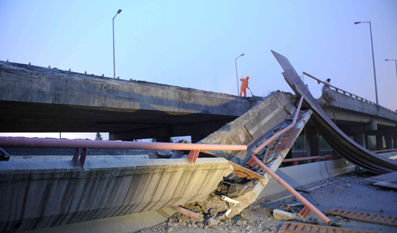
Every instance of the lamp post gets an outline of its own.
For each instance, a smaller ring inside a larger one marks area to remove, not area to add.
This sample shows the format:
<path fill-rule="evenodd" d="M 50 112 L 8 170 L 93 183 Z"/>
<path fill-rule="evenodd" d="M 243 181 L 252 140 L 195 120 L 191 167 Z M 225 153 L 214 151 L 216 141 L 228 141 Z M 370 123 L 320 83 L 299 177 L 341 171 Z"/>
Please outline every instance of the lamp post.
<path fill-rule="evenodd" d="M 242 54 L 241 54 L 235 58 L 235 64 L 236 74 L 237 88 L 237 97 L 239 94 L 239 88 L 238 75 L 237 60 L 239 58 L 245 55 L 243 52 Z"/>
<path fill-rule="evenodd" d="M 112 19 L 112 23 L 113 39 L 113 67 L 114 75 L 114 79 L 116 79 L 115 61 L 115 44 L 114 29 L 114 20 L 118 14 L 120 14 L 122 11 L 120 8 Z"/>
<path fill-rule="evenodd" d="M 397 77 L 397 59 L 385 59 L 385 61 L 394 61 L 396 70 L 396 79 Z"/>
<path fill-rule="evenodd" d="M 370 33 L 371 45 L 372 53 L 373 69 L 374 77 L 375 89 L 376 99 L 376 103 L 378 106 L 378 99 L 377 85 L 376 74 L 375 65 L 374 54 L 373 41 L 372 36 L 372 32 L 371 21 L 357 21 L 353 23 L 355 24 L 368 23 L 369 25 Z"/>

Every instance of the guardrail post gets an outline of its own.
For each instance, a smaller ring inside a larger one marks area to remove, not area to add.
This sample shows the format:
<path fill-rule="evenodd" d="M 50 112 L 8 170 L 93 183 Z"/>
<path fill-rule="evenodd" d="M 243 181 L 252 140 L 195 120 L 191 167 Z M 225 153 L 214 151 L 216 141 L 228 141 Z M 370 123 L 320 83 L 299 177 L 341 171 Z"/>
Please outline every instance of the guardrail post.
<path fill-rule="evenodd" d="M 75 168 L 77 165 L 77 163 L 80 151 L 80 148 L 75 148 L 75 152 L 72 159 L 73 165 Z"/>
<path fill-rule="evenodd" d="M 189 153 L 187 158 L 190 163 L 195 163 L 198 158 L 199 154 L 199 150 L 191 150 Z"/>
<path fill-rule="evenodd" d="M 80 155 L 80 148 L 75 148 L 75 152 L 73 156 L 72 163 L 73 161 L 73 166 L 76 167 L 77 167 L 78 161 L 80 162 L 81 167 L 85 167 L 84 166 L 86 159 L 88 148 L 83 148 Z"/>
<path fill-rule="evenodd" d="M 81 167 L 85 167 L 84 166 L 86 159 L 88 148 L 83 148 L 82 152 L 80 156 L 80 157 L 79 161 L 80 160 Z"/>

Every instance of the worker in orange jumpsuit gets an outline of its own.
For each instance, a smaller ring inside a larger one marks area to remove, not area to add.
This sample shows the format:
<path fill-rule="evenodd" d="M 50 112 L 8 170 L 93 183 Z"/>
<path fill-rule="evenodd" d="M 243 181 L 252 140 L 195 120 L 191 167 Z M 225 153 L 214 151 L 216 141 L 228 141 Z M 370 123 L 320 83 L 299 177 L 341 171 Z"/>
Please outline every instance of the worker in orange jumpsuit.
<path fill-rule="evenodd" d="M 243 93 L 245 98 L 246 96 L 246 90 L 248 87 L 248 79 L 251 77 L 247 76 L 245 77 L 247 78 L 240 79 L 241 83 L 240 91 L 240 95 L 241 97 Z"/>

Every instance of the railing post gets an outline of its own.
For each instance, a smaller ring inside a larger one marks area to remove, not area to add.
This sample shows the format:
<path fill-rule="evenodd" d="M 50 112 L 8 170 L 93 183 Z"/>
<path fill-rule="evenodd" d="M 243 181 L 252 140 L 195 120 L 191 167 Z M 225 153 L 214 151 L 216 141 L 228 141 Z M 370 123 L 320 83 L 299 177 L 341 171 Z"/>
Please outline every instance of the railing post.
<path fill-rule="evenodd" d="M 198 158 L 199 154 L 199 150 L 191 150 L 189 153 L 187 158 L 190 163 L 195 163 Z"/>
<path fill-rule="evenodd" d="M 84 166 L 86 159 L 88 148 L 83 148 L 82 152 L 80 156 L 80 161 L 81 167 L 85 167 Z"/>
<path fill-rule="evenodd" d="M 77 163 L 80 151 L 80 148 L 75 148 L 75 152 L 72 159 L 73 165 L 75 168 L 77 165 Z"/>

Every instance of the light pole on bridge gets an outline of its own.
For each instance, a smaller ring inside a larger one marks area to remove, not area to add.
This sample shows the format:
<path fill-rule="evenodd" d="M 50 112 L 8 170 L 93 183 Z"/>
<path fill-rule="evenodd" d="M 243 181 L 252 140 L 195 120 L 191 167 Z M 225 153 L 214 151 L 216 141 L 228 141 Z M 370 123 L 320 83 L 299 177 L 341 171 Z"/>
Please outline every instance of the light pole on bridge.
<path fill-rule="evenodd" d="M 114 21 L 117 15 L 121 13 L 122 11 L 120 8 L 112 19 L 112 24 L 113 40 L 113 67 L 114 75 L 114 79 L 116 79 L 115 61 L 115 43 L 114 28 Z"/>
<path fill-rule="evenodd" d="M 237 88 L 237 97 L 239 94 L 239 88 L 238 75 L 237 60 L 239 58 L 245 55 L 243 52 L 242 54 L 241 54 L 235 58 L 235 66 L 236 74 Z"/>
<path fill-rule="evenodd" d="M 353 23 L 356 24 L 367 23 L 369 24 L 370 34 L 371 44 L 372 54 L 373 70 L 374 78 L 375 88 L 376 100 L 376 104 L 379 105 L 378 98 L 377 84 L 376 75 L 375 65 L 374 54 L 373 41 L 372 36 L 372 32 L 371 21 L 357 21 Z"/>

